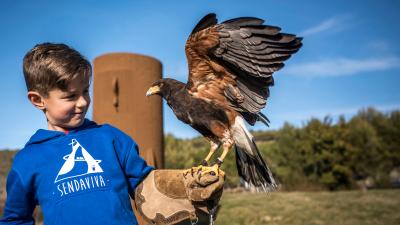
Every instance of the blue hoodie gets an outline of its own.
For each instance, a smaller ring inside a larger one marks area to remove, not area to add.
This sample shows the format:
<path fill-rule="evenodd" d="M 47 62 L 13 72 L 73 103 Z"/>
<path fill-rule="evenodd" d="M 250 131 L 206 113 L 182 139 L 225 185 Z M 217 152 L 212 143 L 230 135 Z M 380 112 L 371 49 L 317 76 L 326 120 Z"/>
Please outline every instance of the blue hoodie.
<path fill-rule="evenodd" d="M 134 190 L 138 184 L 153 168 L 147 165 L 145 161 L 139 156 L 137 144 L 127 135 L 116 128 L 109 125 L 99 125 L 86 119 L 84 124 L 66 134 L 62 132 L 39 129 L 31 138 L 24 148 L 16 155 L 7 180 L 7 199 L 4 210 L 4 217 L 0 220 L 0 224 L 35 224 L 32 215 L 35 206 L 40 204 L 44 217 L 44 225 L 62 224 L 73 225 L 81 225 L 138 224 L 132 210 L 129 195 L 133 196 Z"/>

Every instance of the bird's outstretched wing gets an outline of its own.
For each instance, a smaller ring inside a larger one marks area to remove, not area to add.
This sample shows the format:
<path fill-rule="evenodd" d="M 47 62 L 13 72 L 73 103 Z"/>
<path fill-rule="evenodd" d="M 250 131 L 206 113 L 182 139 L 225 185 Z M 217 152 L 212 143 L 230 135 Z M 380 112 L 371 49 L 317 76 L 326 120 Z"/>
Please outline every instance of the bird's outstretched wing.
<path fill-rule="evenodd" d="M 264 107 L 269 96 L 269 86 L 273 86 L 273 79 L 272 74 L 284 66 L 284 62 L 302 46 L 301 39 L 291 34 L 280 33 L 280 27 L 265 25 L 262 19 L 251 17 L 243 17 L 229 20 L 217 25 L 216 14 L 207 14 L 197 25 L 193 30 L 187 41 L 185 48 L 189 66 L 189 78 L 186 87 L 193 96 L 212 101 L 222 106 L 229 106 L 241 113 L 244 118 L 253 126 L 257 119 L 267 123 L 267 118 L 259 112 Z"/>

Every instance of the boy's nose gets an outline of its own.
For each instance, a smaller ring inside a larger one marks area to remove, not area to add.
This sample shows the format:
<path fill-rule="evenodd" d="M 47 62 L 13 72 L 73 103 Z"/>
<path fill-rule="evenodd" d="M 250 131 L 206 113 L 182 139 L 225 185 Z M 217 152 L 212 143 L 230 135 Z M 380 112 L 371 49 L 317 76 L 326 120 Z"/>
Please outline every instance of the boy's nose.
<path fill-rule="evenodd" d="M 82 108 L 87 107 L 89 105 L 90 101 L 90 97 L 88 96 L 80 96 L 78 100 L 76 105 L 78 106 L 76 107 Z"/>

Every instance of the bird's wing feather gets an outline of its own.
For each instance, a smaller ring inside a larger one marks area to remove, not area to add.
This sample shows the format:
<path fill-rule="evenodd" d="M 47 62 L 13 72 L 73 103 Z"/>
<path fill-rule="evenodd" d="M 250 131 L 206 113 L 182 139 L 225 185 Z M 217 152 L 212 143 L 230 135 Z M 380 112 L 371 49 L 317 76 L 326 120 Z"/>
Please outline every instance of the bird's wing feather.
<path fill-rule="evenodd" d="M 213 53 L 215 56 L 237 67 L 245 72 L 249 75 L 257 77 L 268 77 L 272 75 L 272 73 L 283 67 L 283 62 L 287 59 L 301 47 L 301 39 L 291 34 L 280 33 L 280 29 L 279 27 L 257 24 L 261 20 L 253 17 L 254 23 L 242 23 L 242 18 L 238 18 L 233 20 L 229 20 L 223 23 L 220 29 L 221 36 L 219 45 L 215 49 Z M 244 19 L 248 22 L 251 18 Z"/>
<path fill-rule="evenodd" d="M 200 31 L 216 24 L 217 24 L 217 20 L 216 15 L 217 14 L 211 13 L 201 19 L 192 31 L 191 34 L 192 34 L 196 33 Z"/>
<path fill-rule="evenodd" d="M 269 95 L 269 86 L 273 86 L 273 79 L 272 74 L 284 66 L 284 62 L 302 46 L 301 39 L 291 34 L 281 33 L 280 28 L 275 26 L 263 25 L 264 21 L 260 19 L 251 17 L 243 17 L 229 20 L 217 25 L 216 14 L 209 14 L 199 22 L 189 37 L 185 48 L 189 66 L 189 79 L 186 88 L 195 96 L 228 105 L 243 115 L 247 122 L 253 125 L 258 120 L 266 119 L 260 112 L 265 106 Z"/>
<path fill-rule="evenodd" d="M 214 71 L 210 63 L 210 59 L 209 54 L 211 49 L 216 47 L 219 42 L 219 35 L 218 31 L 215 26 L 217 22 L 215 14 L 208 14 L 198 23 L 189 37 L 187 41 L 185 46 L 185 50 L 188 62 L 189 70 L 189 78 L 188 83 L 190 86 L 189 90 L 207 82 L 206 75 L 211 75 Z"/>

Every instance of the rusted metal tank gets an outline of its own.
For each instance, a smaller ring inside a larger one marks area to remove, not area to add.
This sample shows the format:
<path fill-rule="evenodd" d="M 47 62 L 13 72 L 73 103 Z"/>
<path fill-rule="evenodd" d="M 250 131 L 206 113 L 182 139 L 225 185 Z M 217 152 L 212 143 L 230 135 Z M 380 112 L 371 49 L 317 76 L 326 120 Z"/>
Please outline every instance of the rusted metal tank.
<path fill-rule="evenodd" d="M 149 164 L 158 168 L 163 168 L 164 164 L 163 143 L 162 98 L 147 98 L 145 95 L 147 90 L 154 81 L 162 77 L 162 66 L 161 62 L 154 58 L 147 56 L 137 54 L 125 53 L 110 53 L 98 57 L 94 60 L 93 103 L 93 120 L 100 124 L 107 123 L 114 125 L 132 137 L 137 143 L 140 149 L 140 153 Z"/>

